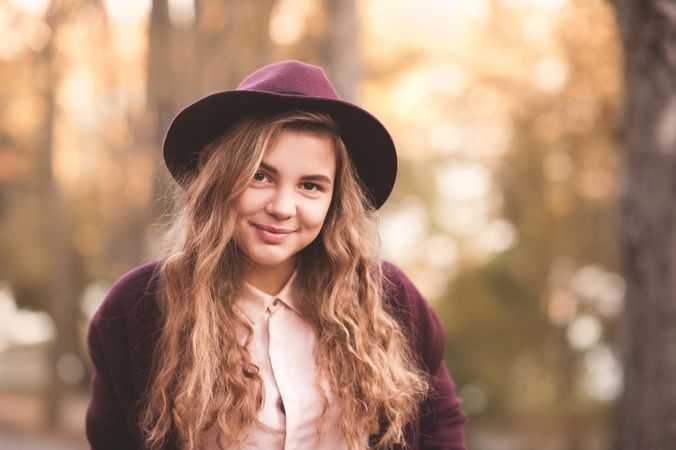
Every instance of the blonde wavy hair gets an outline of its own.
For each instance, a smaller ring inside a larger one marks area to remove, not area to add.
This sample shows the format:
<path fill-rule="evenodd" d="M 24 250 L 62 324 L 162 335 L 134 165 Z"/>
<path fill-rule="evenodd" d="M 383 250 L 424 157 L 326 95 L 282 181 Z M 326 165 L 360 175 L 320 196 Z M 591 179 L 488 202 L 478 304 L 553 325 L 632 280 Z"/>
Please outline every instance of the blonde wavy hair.
<path fill-rule="evenodd" d="M 377 246 L 378 239 L 373 214 L 334 121 L 325 113 L 289 112 L 273 117 L 247 116 L 205 147 L 198 162 L 198 171 L 178 200 L 183 204 L 169 232 L 171 247 L 167 249 L 160 270 L 160 307 L 164 323 L 153 357 L 154 364 L 140 420 L 147 446 L 158 450 L 169 438 L 177 439 L 182 449 L 198 449 L 203 432 L 216 423 L 220 448 L 241 444 L 254 424 L 261 425 L 257 417 L 265 396 L 262 377 L 252 367 L 252 360 L 246 346 L 252 339 L 252 328 L 234 305 L 241 286 L 243 275 L 250 262 L 237 247 L 233 237 L 236 220 L 234 203 L 251 181 L 266 151 L 283 131 L 290 129 L 331 135 L 336 151 L 336 189 L 320 235 L 300 253 L 298 279 L 304 316 L 313 326 L 319 338 L 315 355 L 319 377 L 326 379 L 340 407 L 339 426 L 352 450 L 358 448 L 364 435 L 380 434 L 375 449 L 404 443 L 404 427 L 414 416 L 429 387 L 425 376 L 416 364 L 401 325 L 391 316 L 383 295 L 384 281 Z M 318 439 L 328 410 L 327 395 L 320 389 L 324 406 L 318 429 Z M 246 330 L 247 339 L 244 345 L 240 343 L 238 330 Z"/>

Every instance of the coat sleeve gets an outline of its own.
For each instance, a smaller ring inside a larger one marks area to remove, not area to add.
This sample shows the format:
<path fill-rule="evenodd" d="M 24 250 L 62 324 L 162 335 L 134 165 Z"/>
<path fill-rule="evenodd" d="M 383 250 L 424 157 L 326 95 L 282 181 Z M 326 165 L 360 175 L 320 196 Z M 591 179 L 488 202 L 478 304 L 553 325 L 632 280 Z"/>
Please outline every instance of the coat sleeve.
<path fill-rule="evenodd" d="M 467 417 L 460 407 L 460 400 L 456 393 L 455 384 L 443 360 L 445 349 L 445 337 L 441 322 L 419 291 L 400 269 L 386 262 L 383 268 L 385 276 L 391 282 L 390 291 L 396 308 L 403 312 L 404 325 L 408 332 L 412 347 L 423 369 L 428 373 L 430 389 L 427 397 L 421 405 L 419 413 L 419 422 L 418 449 L 423 450 L 465 450 L 464 427 Z"/>
<path fill-rule="evenodd" d="M 465 414 L 460 408 L 460 400 L 456 394 L 455 385 L 443 359 L 445 338 L 439 320 L 434 312 L 425 304 L 427 319 L 431 322 L 426 329 L 431 335 L 422 341 L 430 340 L 426 348 L 437 349 L 433 354 L 433 359 L 428 360 L 430 390 L 427 398 L 421 406 L 420 419 L 420 450 L 427 450 L 465 450 L 464 425 L 467 419 Z M 421 354 L 425 354 L 424 347 Z"/>
<path fill-rule="evenodd" d="M 93 317 L 89 327 L 87 339 L 89 352 L 93 367 L 91 383 L 91 394 L 85 421 L 86 434 L 92 450 L 137 449 L 142 447 L 136 407 L 139 403 L 140 395 L 137 388 L 146 385 L 146 380 L 141 376 L 149 362 L 142 358 L 145 347 L 141 344 L 148 341 L 147 335 L 153 327 L 152 314 L 146 314 L 143 305 L 154 304 L 154 287 L 150 283 L 157 265 L 155 261 L 132 270 L 116 281 Z"/>
<path fill-rule="evenodd" d="M 93 365 L 93 371 L 91 383 L 91 397 L 86 416 L 86 434 L 92 450 L 110 450 L 123 448 L 130 449 L 134 447 L 121 402 L 115 390 L 98 332 L 96 320 L 90 326 L 88 337 L 88 343 L 89 351 Z"/>

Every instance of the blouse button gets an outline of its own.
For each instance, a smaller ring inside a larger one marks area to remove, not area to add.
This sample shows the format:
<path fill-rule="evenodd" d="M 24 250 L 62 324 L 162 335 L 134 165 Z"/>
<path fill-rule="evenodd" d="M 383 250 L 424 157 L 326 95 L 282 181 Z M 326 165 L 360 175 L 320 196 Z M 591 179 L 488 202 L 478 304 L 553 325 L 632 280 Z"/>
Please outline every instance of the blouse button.
<path fill-rule="evenodd" d="M 249 364 L 248 366 L 243 369 L 244 375 L 248 378 L 253 378 L 259 372 L 259 368 L 255 365 L 253 364 Z"/>
<path fill-rule="evenodd" d="M 276 307 L 278 305 L 279 301 L 276 299 L 272 302 L 272 306 Z"/>

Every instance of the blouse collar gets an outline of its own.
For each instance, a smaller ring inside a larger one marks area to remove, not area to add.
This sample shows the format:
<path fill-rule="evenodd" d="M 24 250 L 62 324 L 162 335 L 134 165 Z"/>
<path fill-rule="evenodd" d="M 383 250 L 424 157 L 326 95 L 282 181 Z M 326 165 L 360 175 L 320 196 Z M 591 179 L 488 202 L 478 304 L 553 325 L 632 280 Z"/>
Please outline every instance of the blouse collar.
<path fill-rule="evenodd" d="M 297 271 L 296 269 L 277 295 L 271 295 L 264 292 L 246 282 L 243 282 L 242 291 L 238 298 L 237 303 L 251 323 L 254 324 L 260 321 L 268 308 L 274 308 L 274 301 L 278 300 L 302 317 L 299 306 L 297 289 L 295 287 L 295 283 L 297 276 Z"/>

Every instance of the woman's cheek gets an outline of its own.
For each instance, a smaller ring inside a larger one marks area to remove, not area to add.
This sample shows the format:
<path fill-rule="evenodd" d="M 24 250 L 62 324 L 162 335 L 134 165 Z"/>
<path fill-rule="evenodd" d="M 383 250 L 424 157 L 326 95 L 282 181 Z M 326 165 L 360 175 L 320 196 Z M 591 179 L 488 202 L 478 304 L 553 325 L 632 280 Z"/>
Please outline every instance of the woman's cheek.
<path fill-rule="evenodd" d="M 330 199 L 328 201 L 324 200 L 321 204 L 316 205 L 312 213 L 312 221 L 314 227 L 321 228 L 328 214 L 329 207 L 330 203 Z"/>

